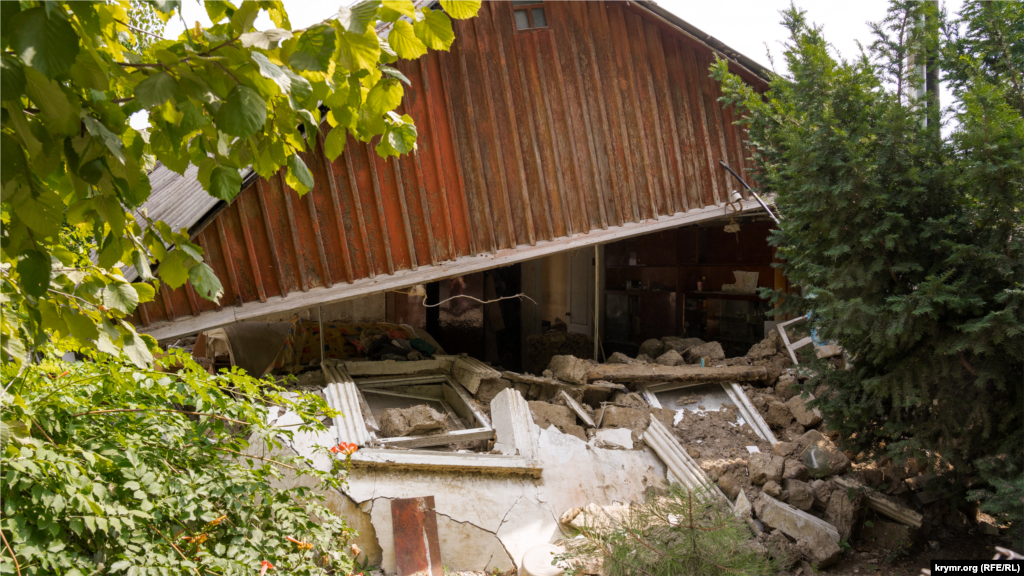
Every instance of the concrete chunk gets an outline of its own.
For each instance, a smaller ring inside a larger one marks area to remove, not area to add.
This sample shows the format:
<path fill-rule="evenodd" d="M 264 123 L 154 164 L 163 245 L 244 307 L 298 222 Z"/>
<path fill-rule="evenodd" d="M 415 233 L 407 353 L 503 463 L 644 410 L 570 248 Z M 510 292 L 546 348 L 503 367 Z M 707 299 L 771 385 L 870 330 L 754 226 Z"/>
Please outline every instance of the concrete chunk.
<path fill-rule="evenodd" d="M 763 485 L 770 481 L 779 482 L 782 480 L 785 460 L 779 456 L 763 453 L 750 454 L 748 461 L 749 474 L 752 484 Z"/>
<path fill-rule="evenodd" d="M 805 399 L 798 395 L 791 398 L 786 404 L 792 414 L 799 424 L 807 428 L 816 426 L 822 421 L 822 417 L 818 409 L 808 407 L 807 404 L 812 398 Z"/>
<path fill-rule="evenodd" d="M 560 380 L 577 384 L 587 384 L 587 372 L 590 367 L 589 362 L 572 356 L 564 355 L 557 355 L 553 357 L 548 366 L 554 377 Z"/>
<path fill-rule="evenodd" d="M 766 525 L 779 530 L 796 540 L 805 539 L 817 541 L 823 533 L 832 543 L 837 543 L 841 540 L 839 533 L 835 527 L 825 521 L 777 500 L 762 492 L 755 505 L 755 511 L 759 519 Z"/>
<path fill-rule="evenodd" d="M 451 372 L 453 377 L 471 393 L 476 394 L 481 382 L 488 379 L 496 379 L 501 377 L 501 373 L 480 361 L 474 358 L 466 356 L 460 356 L 453 362 Z"/>
<path fill-rule="evenodd" d="M 381 426 L 382 434 L 386 437 L 398 437 L 420 435 L 438 434 L 448 431 L 446 416 L 427 405 L 419 405 L 404 409 L 398 408 L 387 409 L 383 412 L 381 418 Z"/>
<path fill-rule="evenodd" d="M 531 461 L 536 459 L 533 428 L 535 425 L 527 402 L 520 393 L 511 388 L 507 388 L 498 394 L 491 402 L 491 419 L 495 434 L 495 450 L 506 455 L 520 455 Z"/>
<path fill-rule="evenodd" d="M 629 450 L 633 449 L 633 445 L 632 432 L 626 428 L 607 428 L 597 430 L 595 437 L 597 446 L 603 448 L 608 448 L 625 449 Z"/>
<path fill-rule="evenodd" d="M 683 355 L 684 359 L 689 363 L 699 365 L 701 358 L 709 358 L 711 361 L 722 360 L 726 357 L 723 349 L 720 343 L 716 342 L 710 342 L 689 348 Z"/>
<path fill-rule="evenodd" d="M 684 363 L 682 356 L 677 352 L 673 350 L 669 350 L 656 358 L 655 363 L 666 366 L 677 366 Z"/>

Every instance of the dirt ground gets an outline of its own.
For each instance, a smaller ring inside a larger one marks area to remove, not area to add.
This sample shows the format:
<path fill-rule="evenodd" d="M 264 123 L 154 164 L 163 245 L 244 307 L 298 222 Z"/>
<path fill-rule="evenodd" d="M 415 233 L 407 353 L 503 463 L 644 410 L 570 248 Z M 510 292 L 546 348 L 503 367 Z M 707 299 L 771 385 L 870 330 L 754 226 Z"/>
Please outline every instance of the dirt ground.
<path fill-rule="evenodd" d="M 871 547 L 871 543 L 855 542 L 854 549 L 846 552 L 837 564 L 821 572 L 830 576 L 915 576 L 920 574 L 922 568 L 930 568 L 931 560 L 966 559 L 991 559 L 995 554 L 994 546 L 1011 547 L 1010 543 L 1006 538 L 999 536 L 972 536 L 966 535 L 945 539 L 933 540 L 930 545 L 926 543 L 917 544 L 911 548 L 908 554 L 890 562 L 885 559 L 886 551 Z"/>

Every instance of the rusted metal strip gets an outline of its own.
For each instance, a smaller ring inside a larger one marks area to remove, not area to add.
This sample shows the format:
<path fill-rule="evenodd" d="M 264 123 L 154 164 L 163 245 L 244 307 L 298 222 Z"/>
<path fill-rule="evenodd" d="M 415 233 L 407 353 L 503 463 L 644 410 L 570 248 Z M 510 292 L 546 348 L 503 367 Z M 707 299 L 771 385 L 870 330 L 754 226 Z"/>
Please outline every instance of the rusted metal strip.
<path fill-rule="evenodd" d="M 631 45 L 635 54 L 639 53 L 642 57 L 634 59 L 634 71 L 638 85 L 646 98 L 650 103 L 652 113 L 643 114 L 647 136 L 648 148 L 652 155 L 652 161 L 657 158 L 661 182 L 659 199 L 665 214 L 673 214 L 676 210 L 670 194 L 671 182 L 665 151 L 669 146 L 662 132 L 662 119 L 664 115 L 661 109 L 664 105 L 659 102 L 658 93 L 655 89 L 652 69 L 652 62 L 655 58 L 648 45 L 643 19 L 630 13 L 632 17 L 626 20 L 634 37 Z M 653 125 L 654 134 L 652 140 L 650 130 Z"/>
<path fill-rule="evenodd" d="M 410 219 L 404 183 L 400 169 L 398 160 L 393 157 L 389 157 L 386 161 L 393 169 L 402 216 L 403 226 L 412 270 L 418 270 L 418 260 Z"/>
<path fill-rule="evenodd" d="M 338 187 L 333 169 L 332 163 L 326 156 L 324 138 L 322 134 L 318 133 L 317 140 L 322 154 L 324 168 L 330 194 L 335 214 L 337 231 L 339 236 L 340 249 L 342 254 L 342 261 L 344 268 L 346 281 L 351 284 L 354 280 L 353 268 L 339 195 Z"/>
<path fill-rule="evenodd" d="M 449 258 L 453 259 L 457 257 L 454 242 L 454 232 L 448 200 L 443 167 L 439 137 L 439 125 L 434 119 L 431 91 L 427 69 L 427 64 L 422 58 L 417 62 L 420 72 L 420 76 L 422 80 L 427 118 L 430 128 L 433 149 L 431 154 L 434 159 L 434 165 L 440 189 L 441 204 L 445 223 L 447 227 L 446 233 Z"/>
<path fill-rule="evenodd" d="M 239 291 L 239 284 L 238 275 L 235 266 L 236 259 L 231 253 L 231 247 L 224 229 L 223 218 L 215 218 L 217 232 L 220 243 L 225 264 L 228 270 L 228 278 L 234 299 L 236 305 L 240 306 L 243 302 L 242 296 Z M 204 245 L 204 249 L 209 255 L 209 252 Z"/>
<path fill-rule="evenodd" d="M 486 231 L 489 251 L 493 254 L 497 252 L 497 244 L 495 236 L 495 224 L 492 209 L 483 171 L 481 148 L 476 130 L 469 128 L 468 132 L 475 184 L 471 193 L 475 199 L 475 203 L 481 204 L 486 213 L 480 215 L 486 217 L 486 222 L 471 221 L 470 226 L 481 223 Z M 466 62 L 465 51 L 461 46 L 456 51 L 461 73 L 462 87 L 465 98 L 466 114 L 471 127 L 480 125 L 480 119 L 476 114 L 469 79 L 468 66 Z M 466 197 L 470 195 L 469 189 Z"/>
<path fill-rule="evenodd" d="M 315 188 L 305 193 L 305 198 L 310 215 L 310 219 L 318 254 L 319 259 L 323 273 L 324 282 L 327 287 L 333 286 L 333 279 L 320 229 L 319 217 L 317 211 L 314 199 Z M 314 156 L 320 157 L 321 155 L 317 153 L 314 144 Z M 326 158 L 323 156 L 322 161 L 326 169 Z"/>
<path fill-rule="evenodd" d="M 373 191 L 374 191 L 378 220 L 381 227 L 381 232 L 387 263 L 387 267 L 389 274 L 394 274 L 395 268 L 390 243 L 390 237 L 384 210 L 378 174 L 373 150 L 368 147 L 366 153 L 370 172 Z"/>
<path fill-rule="evenodd" d="M 396 571 L 398 576 L 443 576 L 444 572 L 441 559 L 434 500 L 433 496 L 417 498 L 395 499 L 391 501 L 392 524 L 394 533 Z"/>
<path fill-rule="evenodd" d="M 251 211 L 249 194 L 241 193 L 238 198 L 240 224 L 246 246 L 247 253 L 250 263 L 250 267 L 257 290 L 260 302 L 266 302 L 266 294 L 259 268 L 257 257 L 254 244 L 249 226 L 249 220 L 248 215 Z"/>
<path fill-rule="evenodd" d="M 270 248 L 270 253 L 272 260 L 278 279 L 280 291 L 282 297 L 287 296 L 289 292 L 288 286 L 285 280 L 284 271 L 282 266 L 277 244 L 271 223 L 265 195 L 264 182 L 263 178 L 258 178 L 256 182 L 256 186 L 257 196 Z"/>
<path fill-rule="evenodd" d="M 703 53 L 695 52 L 696 62 L 695 74 L 700 82 L 700 93 L 703 98 L 704 110 L 709 131 L 709 146 L 706 150 L 711 161 L 712 172 L 716 185 L 716 204 L 723 202 L 728 196 L 726 174 L 724 170 L 717 169 L 717 158 L 728 157 L 721 121 L 720 107 L 715 100 L 710 87 L 710 78 L 699 72 L 709 68 L 710 64 Z"/>
<path fill-rule="evenodd" d="M 292 196 L 286 184 L 283 170 L 278 172 L 279 181 L 281 186 L 283 196 L 285 200 L 285 205 L 287 216 L 289 223 L 289 231 L 296 259 L 295 264 L 299 275 L 301 290 L 306 293 L 309 289 L 309 280 L 302 253 Z"/>
<path fill-rule="evenodd" d="M 680 152 L 684 162 L 684 170 L 687 178 L 684 197 L 686 201 L 687 209 L 704 207 L 705 203 L 700 191 L 702 186 L 702 173 L 699 155 L 695 151 L 699 140 L 698 131 L 694 124 L 694 117 L 691 109 L 692 105 L 686 87 L 686 75 L 683 69 L 682 49 L 675 37 L 663 35 L 663 45 L 666 49 L 665 53 L 668 75 L 672 80 L 669 87 L 679 112 L 676 118 L 680 131 Z"/>
<path fill-rule="evenodd" d="M 503 248 L 514 248 L 516 241 L 515 227 L 513 223 L 512 209 L 509 200 L 510 193 L 507 187 L 507 179 L 505 169 L 503 139 L 497 132 L 498 125 L 492 100 L 494 93 L 494 87 L 491 77 L 489 66 L 483 65 L 480 68 L 487 94 L 492 97 L 484 98 L 484 106 L 491 125 L 492 134 L 495 134 L 494 142 L 496 153 L 501 210 L 503 214 L 507 231 L 506 242 Z M 478 53 L 485 54 L 489 52 L 485 47 L 490 36 L 489 31 L 481 31 L 479 23 L 487 21 L 477 17 L 469 22 L 474 28 L 478 46 Z M 493 5 L 489 5 L 488 9 L 493 11 Z"/>
<path fill-rule="evenodd" d="M 345 164 L 348 177 L 350 193 L 356 217 L 356 226 L 359 233 L 368 267 L 368 274 L 370 278 L 374 278 L 376 274 L 375 269 L 375 259 L 373 253 L 373 248 L 369 242 L 360 199 L 359 200 L 353 166 L 350 157 L 351 152 L 348 154 L 341 154 Z"/>
<path fill-rule="evenodd" d="M 454 86 L 450 69 L 451 63 L 447 61 L 451 58 L 449 52 L 439 52 L 437 57 L 443 81 L 440 88 L 444 93 L 447 105 L 446 110 L 453 141 L 453 148 L 458 149 L 457 126 L 454 120 L 454 108 L 452 90 Z M 460 159 L 456 157 L 455 166 L 460 188 L 463 193 L 463 213 L 465 228 L 468 233 L 469 241 L 473 257 L 482 251 L 477 241 L 472 219 L 469 212 L 467 183 Z"/>
<path fill-rule="evenodd" d="M 538 134 L 539 130 L 536 126 L 536 114 L 532 114 L 528 108 L 525 120 L 527 126 L 530 143 L 533 151 L 535 170 L 539 186 L 540 200 L 547 200 L 551 196 L 547 191 L 549 181 L 544 175 L 544 165 L 542 161 L 538 143 Z M 529 96 L 532 92 L 529 88 L 529 79 L 523 63 L 522 47 L 517 45 L 517 53 L 516 62 L 519 75 L 519 82 L 524 94 L 524 100 L 530 104 Z M 547 234 L 546 240 L 550 240 L 556 237 L 549 202 L 540 202 L 539 208 L 544 216 Z"/>
<path fill-rule="evenodd" d="M 574 181 L 573 191 L 584 223 L 582 230 L 589 231 L 591 227 L 590 210 L 585 194 L 583 180 L 583 173 L 580 163 L 580 155 L 577 148 L 576 128 L 568 95 L 568 82 L 563 73 L 560 61 L 562 56 L 560 54 L 550 60 L 554 63 L 556 83 L 554 87 L 560 95 L 564 113 L 569 132 L 561 141 L 568 139 L 570 146 L 572 161 L 570 166 Z M 552 50 L 558 53 L 558 46 L 551 37 Z"/>
<path fill-rule="evenodd" d="M 412 153 L 416 173 L 417 191 L 423 216 L 424 226 L 429 245 L 430 263 L 435 266 L 439 261 L 437 251 L 433 230 L 433 225 L 432 216 L 428 201 L 424 183 L 425 176 L 423 171 L 419 152 Z M 405 170 L 403 167 L 403 175 Z"/>
<path fill-rule="evenodd" d="M 705 204 L 715 204 L 718 197 L 718 179 L 715 172 L 716 167 L 711 156 L 711 141 L 704 101 L 697 70 L 698 65 L 693 48 L 681 44 L 682 68 L 686 77 L 685 84 L 688 88 L 691 111 L 694 117 L 693 124 L 699 134 L 697 141 L 701 156 L 703 177 L 706 188 L 700 192 L 702 200 Z"/>
<path fill-rule="evenodd" d="M 652 56 L 651 62 L 653 75 L 659 93 L 669 118 L 669 128 L 667 132 L 666 139 L 671 145 L 670 155 L 675 174 L 675 187 L 667 190 L 668 195 L 672 200 L 671 204 L 673 213 L 690 209 L 686 193 L 686 185 L 687 177 L 683 162 L 683 156 L 678 127 L 676 120 L 676 104 L 672 96 L 669 85 L 669 76 L 666 53 L 666 48 L 662 42 L 661 32 L 658 27 L 645 25 L 645 30 L 647 35 L 648 49 Z"/>
<path fill-rule="evenodd" d="M 212 269 L 214 264 L 210 249 L 209 249 L 206 237 L 208 229 L 204 229 L 203 231 L 196 235 L 195 239 L 202 249 L 207 263 Z M 240 304 L 240 298 L 236 295 L 238 294 L 233 285 L 232 286 L 233 293 L 236 297 L 236 301 Z M 219 301 L 214 303 L 214 305 L 217 310 L 221 310 L 222 306 Z M 217 222 L 221 222 L 219 218 Z"/>
<path fill-rule="evenodd" d="M 191 309 L 192 315 L 198 317 L 200 314 L 199 306 L 196 295 L 191 285 L 191 281 L 185 281 L 185 289 L 189 304 Z"/>
<path fill-rule="evenodd" d="M 492 8 L 490 11 L 492 22 L 496 32 L 494 36 L 497 44 L 497 52 L 499 56 L 502 97 L 510 123 L 511 143 L 512 151 L 518 172 L 519 180 L 519 189 L 524 215 L 528 241 L 531 246 L 536 244 L 536 233 L 532 211 L 532 205 L 527 187 L 527 180 L 522 153 L 517 119 L 512 101 L 512 90 L 509 76 L 504 39 L 505 33 L 498 30 L 504 30 L 510 23 L 499 18 L 499 10 Z"/>

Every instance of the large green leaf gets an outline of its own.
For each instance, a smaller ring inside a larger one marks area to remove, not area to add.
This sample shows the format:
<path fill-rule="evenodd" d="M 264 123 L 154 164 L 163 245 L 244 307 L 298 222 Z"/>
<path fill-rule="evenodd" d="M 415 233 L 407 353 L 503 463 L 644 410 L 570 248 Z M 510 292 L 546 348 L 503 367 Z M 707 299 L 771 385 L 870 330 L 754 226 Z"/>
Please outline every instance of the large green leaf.
<path fill-rule="evenodd" d="M 126 334 L 122 337 L 122 350 L 135 365 L 140 368 L 147 368 L 153 361 L 153 356 L 144 339 L 133 331 L 132 333 Z"/>
<path fill-rule="evenodd" d="M 331 57 L 334 52 L 336 34 L 332 27 L 325 25 L 319 25 L 308 30 L 299 37 L 295 50 L 289 57 L 288 63 L 294 69 L 300 71 L 315 71 L 320 72 L 327 71 L 329 66 Z"/>
<path fill-rule="evenodd" d="M 244 139 L 254 134 L 263 127 L 266 117 L 266 102 L 254 90 L 238 83 L 230 92 L 226 100 L 220 107 L 216 115 L 216 122 L 217 128 L 229 135 Z"/>
<path fill-rule="evenodd" d="M 25 64 L 37 70 L 49 78 L 53 78 L 68 70 L 74 62 L 79 50 L 78 35 L 60 9 L 48 10 L 42 7 L 37 7 L 22 11 L 12 17 L 9 26 L 12 47 Z"/>
<path fill-rule="evenodd" d="M 5 54 L 0 59 L 0 99 L 7 100 L 18 100 L 25 91 L 26 80 L 24 74 L 24 70 L 21 64 L 16 58 Z"/>
<path fill-rule="evenodd" d="M 287 164 L 286 183 L 291 187 L 298 192 L 300 196 L 311 190 L 314 185 L 314 180 L 312 175 L 305 163 L 298 154 L 292 154 L 288 159 Z"/>
<path fill-rule="evenodd" d="M 391 78 L 383 78 L 368 92 L 366 99 L 366 106 L 367 110 L 370 114 L 379 116 L 398 107 L 401 102 L 403 94 L 403 88 L 398 80 Z"/>
<path fill-rule="evenodd" d="M 356 34 L 364 34 L 376 20 L 378 8 L 381 6 L 380 0 L 367 0 L 350 7 L 342 6 L 339 10 L 336 16 L 338 21 L 346 31 Z"/>
<path fill-rule="evenodd" d="M 396 21 L 388 37 L 388 41 L 399 57 L 406 59 L 415 59 L 420 57 L 427 53 L 427 47 L 416 35 L 412 24 L 403 20 Z"/>
<path fill-rule="evenodd" d="M 380 42 L 372 28 L 360 35 L 351 33 L 344 34 L 343 40 L 348 49 L 354 69 L 353 71 L 364 70 L 370 70 L 376 67 L 381 55 Z"/>
<path fill-rule="evenodd" d="M 222 285 L 211 267 L 204 263 L 200 263 L 189 269 L 189 278 L 192 285 L 200 296 L 206 299 L 217 303 L 223 294 L 223 289 Z"/>
<path fill-rule="evenodd" d="M 51 269 L 51 259 L 47 254 L 33 250 L 27 250 L 17 263 L 15 268 L 20 277 L 20 283 L 27 294 L 37 298 L 45 294 L 49 286 Z"/>
<path fill-rule="evenodd" d="M 103 305 L 110 309 L 117 310 L 125 314 L 131 314 L 139 303 L 139 297 L 135 288 L 130 283 L 115 282 L 106 285 L 102 292 L 102 299 Z"/>
<path fill-rule="evenodd" d="M 396 22 L 400 16 L 405 16 L 412 19 L 416 17 L 415 6 L 411 0 L 383 0 L 381 9 L 380 18 L 390 22 Z"/>
<path fill-rule="evenodd" d="M 188 280 L 189 270 L 184 265 L 185 258 L 183 253 L 180 249 L 168 252 L 164 258 L 160 261 L 158 272 L 160 278 L 171 290 L 176 289 L 182 285 Z M 160 289 L 166 289 L 164 286 Z"/>
<path fill-rule="evenodd" d="M 240 41 L 244 47 L 253 47 L 266 50 L 276 49 L 279 43 L 285 40 L 292 38 L 292 32 L 279 28 L 273 28 L 267 30 L 247 33 L 240 36 Z"/>
<path fill-rule="evenodd" d="M 261 76 L 275 82 L 279 87 L 283 93 L 288 94 L 291 90 L 291 78 L 285 73 L 285 69 L 270 61 L 268 57 L 263 53 L 254 51 L 251 55 L 252 59 L 256 64 Z"/>
<path fill-rule="evenodd" d="M 423 7 L 422 11 L 424 18 L 413 25 L 416 35 L 428 48 L 436 50 L 448 50 L 455 38 L 450 19 L 442 12 Z"/>
<path fill-rule="evenodd" d="M 127 160 L 123 150 L 123 141 L 99 121 L 89 116 L 85 116 L 81 119 L 86 128 L 92 136 L 104 144 L 117 159 L 123 163 Z"/>
<path fill-rule="evenodd" d="M 134 91 L 134 95 L 141 106 L 147 108 L 162 104 L 172 97 L 177 88 L 177 82 L 171 75 L 165 72 L 159 72 L 148 77 L 138 84 Z"/>
<path fill-rule="evenodd" d="M 481 0 L 440 0 L 441 6 L 448 15 L 452 18 L 461 20 L 473 18 L 478 14 L 481 4 Z"/>
<path fill-rule="evenodd" d="M 51 126 L 51 130 L 68 135 L 73 135 L 80 130 L 79 115 L 80 105 L 72 104 L 58 82 L 49 79 L 33 68 L 26 68 L 25 73 L 26 84 L 25 89 L 29 97 L 39 108 L 43 116 Z"/>
<path fill-rule="evenodd" d="M 329 160 L 333 161 L 343 153 L 347 135 L 345 129 L 341 127 L 336 127 L 329 132 L 324 142 L 325 153 Z"/>
<path fill-rule="evenodd" d="M 12 198 L 12 204 L 14 208 L 14 216 L 22 221 L 31 229 L 38 234 L 40 240 L 44 237 L 56 237 L 60 230 L 64 216 L 64 205 L 58 194 L 51 190 L 43 188 L 37 188 L 37 194 L 33 195 L 25 188 Z"/>
<path fill-rule="evenodd" d="M 210 184 L 209 191 L 211 195 L 219 199 L 229 202 L 234 199 L 241 190 L 242 179 L 240 174 L 237 169 L 225 166 L 216 166 L 212 171 L 210 175 Z"/>
<path fill-rule="evenodd" d="M 12 136 L 3 131 L 0 135 L 0 182 L 5 184 L 11 179 L 17 176 L 25 177 L 26 164 L 24 150 Z"/>
<path fill-rule="evenodd" d="M 85 314 L 69 311 L 65 311 L 64 319 L 72 335 L 82 343 L 96 339 L 98 335 L 98 330 L 93 320 Z"/>

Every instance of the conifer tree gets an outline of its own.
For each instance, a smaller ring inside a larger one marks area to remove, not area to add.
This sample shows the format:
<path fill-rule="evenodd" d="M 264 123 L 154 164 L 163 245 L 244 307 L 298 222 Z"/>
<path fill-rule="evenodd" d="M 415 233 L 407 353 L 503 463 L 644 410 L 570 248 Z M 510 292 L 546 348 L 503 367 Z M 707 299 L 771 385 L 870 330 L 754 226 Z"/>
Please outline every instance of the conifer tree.
<path fill-rule="evenodd" d="M 784 54 L 789 73 L 774 77 L 766 94 L 754 93 L 718 62 L 712 74 L 725 83 L 725 101 L 741 108 L 760 185 L 774 197 L 782 221 L 772 237 L 789 281 L 803 288 L 803 295 L 772 295 L 784 313 L 810 314 L 822 337 L 838 341 L 853 360 L 850 371 L 818 367 L 808 386 L 826 385 L 829 392 L 817 400 L 830 425 L 844 436 L 848 448 L 899 457 L 930 456 L 952 466 L 961 494 L 982 501 L 982 509 L 1013 519 L 1018 529 L 1024 518 L 1024 183 L 1024 3 L 968 1 L 958 16 L 946 17 L 932 2 L 892 2 L 886 20 L 874 26 L 876 40 L 855 60 L 843 60 L 829 48 L 822 28 L 811 25 L 795 7 L 782 15 L 791 35 Z M 931 67 L 939 67 L 954 96 L 939 120 L 937 95 L 922 89 Z"/>

